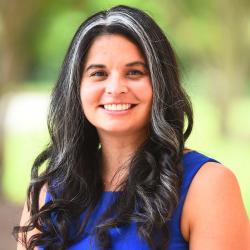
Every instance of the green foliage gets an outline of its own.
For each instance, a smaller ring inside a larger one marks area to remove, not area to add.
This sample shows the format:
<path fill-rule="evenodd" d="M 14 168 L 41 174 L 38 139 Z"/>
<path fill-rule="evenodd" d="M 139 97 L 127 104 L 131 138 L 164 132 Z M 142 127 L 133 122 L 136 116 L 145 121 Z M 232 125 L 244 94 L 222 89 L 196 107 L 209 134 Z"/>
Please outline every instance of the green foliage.
<path fill-rule="evenodd" d="M 40 78 L 44 80 L 47 79 L 56 78 L 61 64 L 66 53 L 67 49 L 74 34 L 79 25 L 86 17 L 85 13 L 83 11 L 69 10 L 64 10 L 52 18 L 48 18 L 46 28 L 42 30 L 36 43 L 36 54 L 37 62 L 36 73 L 35 77 L 39 79 Z"/>
<path fill-rule="evenodd" d="M 249 161 L 250 149 L 248 140 L 245 140 L 238 136 L 224 137 L 220 134 L 218 119 L 219 115 L 215 105 L 205 95 L 200 92 L 199 94 L 195 88 L 189 88 L 189 92 L 193 103 L 195 116 L 194 117 L 194 130 L 187 142 L 187 147 L 193 149 L 197 150 L 216 159 L 229 168 L 235 173 L 239 182 L 242 192 L 245 205 L 250 217 L 250 202 L 249 179 Z M 23 203 L 30 176 L 30 170 L 33 162 L 38 153 L 44 148 L 48 141 L 48 135 L 46 131 L 46 124 L 44 124 L 44 128 L 38 131 L 34 131 L 14 132 L 7 129 L 5 136 L 5 153 L 3 187 L 6 195 L 11 201 Z M 237 131 L 243 133 L 248 131 L 246 126 L 250 123 L 250 117 L 245 115 L 250 108 L 250 101 L 243 99 L 238 101 L 236 105 L 232 107 L 230 114 L 232 117 L 231 131 Z"/>
<path fill-rule="evenodd" d="M 73 35 L 80 24 L 86 17 L 100 10 L 106 9 L 119 4 L 134 6 L 142 9 L 151 15 L 166 33 L 177 53 L 184 70 L 184 80 L 191 93 L 195 111 L 195 129 L 188 143 L 191 148 L 195 148 L 216 158 L 229 167 L 236 173 L 242 188 L 244 200 L 250 216 L 250 193 L 248 189 L 249 174 L 248 165 L 249 147 L 247 130 L 250 126 L 249 113 L 250 105 L 248 96 L 233 100 L 235 95 L 227 97 L 231 109 L 229 117 L 225 118 L 229 125 L 230 137 L 224 138 L 220 135 L 219 112 L 219 107 L 215 107 L 211 102 L 211 89 L 215 89 L 222 97 L 226 89 L 234 89 L 232 83 L 240 86 L 239 82 L 230 81 L 232 74 L 236 80 L 240 79 L 247 86 L 246 90 L 250 93 L 249 67 L 245 70 L 238 72 L 235 68 L 243 69 L 248 63 L 250 58 L 247 52 L 250 41 L 250 17 L 243 14 L 249 7 L 249 1 L 239 1 L 235 7 L 229 3 L 223 6 L 220 1 L 209 1 L 203 2 L 196 0 L 185 1 L 179 0 L 174 1 L 166 0 L 148 0 L 144 1 L 138 0 L 101 0 L 97 1 L 89 0 L 61 0 L 59 1 L 41 1 L 41 10 L 31 24 L 32 28 L 27 37 L 27 49 L 26 53 L 30 53 L 33 61 L 30 71 L 31 84 L 36 83 L 35 88 L 44 88 L 43 82 L 55 81 L 63 59 Z M 3 185 L 7 196 L 14 201 L 23 201 L 29 177 L 30 168 L 35 157 L 45 143 L 46 131 L 41 131 L 18 134 L 6 131 L 5 168 Z M 191 79 L 185 79 L 187 71 L 191 74 Z M 18 44 L 7 41 L 16 48 Z M 50 89 L 52 85 L 46 84 L 46 90 Z M 0 19 L 0 32 L 3 27 Z M 223 81 L 230 84 L 221 85 Z M 224 70 L 229 65 L 229 70 Z M 238 29 L 244 31 L 238 33 Z M 24 88 L 30 90 L 30 86 Z M 22 10 L 18 14 L 22 15 Z M 239 13 L 238 17 L 235 13 Z"/>
<path fill-rule="evenodd" d="M 30 178 L 30 173 L 31 167 L 36 156 L 41 152 L 48 141 L 47 139 L 48 137 L 46 130 L 37 132 L 35 131 L 18 132 L 10 132 L 5 134 L 5 148 L 4 171 L 2 187 L 4 192 L 8 199 L 14 202 L 22 203 L 26 197 L 26 192 Z"/>

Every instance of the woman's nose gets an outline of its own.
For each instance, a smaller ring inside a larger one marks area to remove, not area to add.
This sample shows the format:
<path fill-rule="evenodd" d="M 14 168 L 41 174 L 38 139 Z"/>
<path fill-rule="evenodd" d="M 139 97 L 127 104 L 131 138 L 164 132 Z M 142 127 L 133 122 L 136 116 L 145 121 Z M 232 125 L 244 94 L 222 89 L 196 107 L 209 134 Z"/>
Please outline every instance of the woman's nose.
<path fill-rule="evenodd" d="M 105 91 L 107 94 L 118 95 L 123 93 L 127 93 L 128 90 L 126 84 L 125 80 L 121 79 L 121 77 L 117 75 L 110 77 L 107 81 L 107 83 L 105 87 Z"/>

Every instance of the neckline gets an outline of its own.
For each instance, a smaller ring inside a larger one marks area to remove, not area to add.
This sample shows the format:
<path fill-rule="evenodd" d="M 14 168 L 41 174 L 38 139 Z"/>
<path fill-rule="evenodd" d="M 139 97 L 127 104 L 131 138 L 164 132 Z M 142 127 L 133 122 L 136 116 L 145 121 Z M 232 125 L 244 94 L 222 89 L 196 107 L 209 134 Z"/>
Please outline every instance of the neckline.
<path fill-rule="evenodd" d="M 197 152 L 195 150 L 191 150 L 183 154 L 183 158 L 191 154 Z"/>
<path fill-rule="evenodd" d="M 119 194 L 123 191 L 103 191 L 103 194 Z M 185 158 L 190 155 L 196 152 L 195 150 L 191 150 L 183 154 L 183 158 Z"/>

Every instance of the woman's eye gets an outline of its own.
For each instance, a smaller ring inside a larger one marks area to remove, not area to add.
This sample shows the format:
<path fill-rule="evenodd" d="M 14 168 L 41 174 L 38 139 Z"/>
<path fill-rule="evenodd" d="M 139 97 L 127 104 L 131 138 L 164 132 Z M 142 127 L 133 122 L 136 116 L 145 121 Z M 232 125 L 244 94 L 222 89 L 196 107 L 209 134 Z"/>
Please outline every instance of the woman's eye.
<path fill-rule="evenodd" d="M 128 72 L 128 75 L 132 76 L 136 75 L 134 76 L 139 75 L 143 75 L 143 72 L 142 72 L 138 70 L 132 70 Z"/>
<path fill-rule="evenodd" d="M 94 72 L 90 74 L 90 77 L 102 77 L 107 76 L 106 72 L 102 71 L 96 71 L 98 72 Z"/>

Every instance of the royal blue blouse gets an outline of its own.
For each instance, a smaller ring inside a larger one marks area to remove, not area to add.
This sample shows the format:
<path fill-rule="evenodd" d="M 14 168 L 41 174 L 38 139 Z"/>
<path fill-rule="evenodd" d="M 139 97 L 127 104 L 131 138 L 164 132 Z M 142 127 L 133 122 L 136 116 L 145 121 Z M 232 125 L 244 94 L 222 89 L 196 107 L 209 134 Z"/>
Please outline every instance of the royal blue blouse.
<path fill-rule="evenodd" d="M 195 175 L 202 166 L 204 164 L 207 162 L 218 162 L 217 160 L 208 157 L 196 151 L 190 151 L 183 155 L 182 161 L 184 169 L 183 181 L 180 190 L 180 197 L 178 205 L 171 219 L 168 223 L 170 235 L 170 239 L 166 250 L 189 250 L 189 244 L 183 237 L 180 226 L 181 224 L 181 216 L 185 199 L 191 183 Z M 135 223 L 132 223 L 127 226 L 119 228 L 113 228 L 109 231 L 112 238 L 112 249 L 117 250 L 133 250 L 131 249 L 140 250 L 150 250 L 150 248 L 147 243 L 147 242 L 140 238 L 137 233 L 137 228 Z M 92 214 L 88 222 L 85 233 L 87 232 L 91 232 L 97 220 L 103 213 L 112 200 L 116 198 L 119 194 L 119 192 L 104 192 L 98 204 Z M 85 249 L 92 250 L 100 250 L 96 244 L 95 239 L 93 235 L 87 233 L 87 236 L 69 248 L 69 250 L 81 250 Z M 51 197 L 49 193 L 47 193 L 45 202 L 51 201 Z M 39 247 L 38 250 L 44 250 L 44 247 Z"/>

